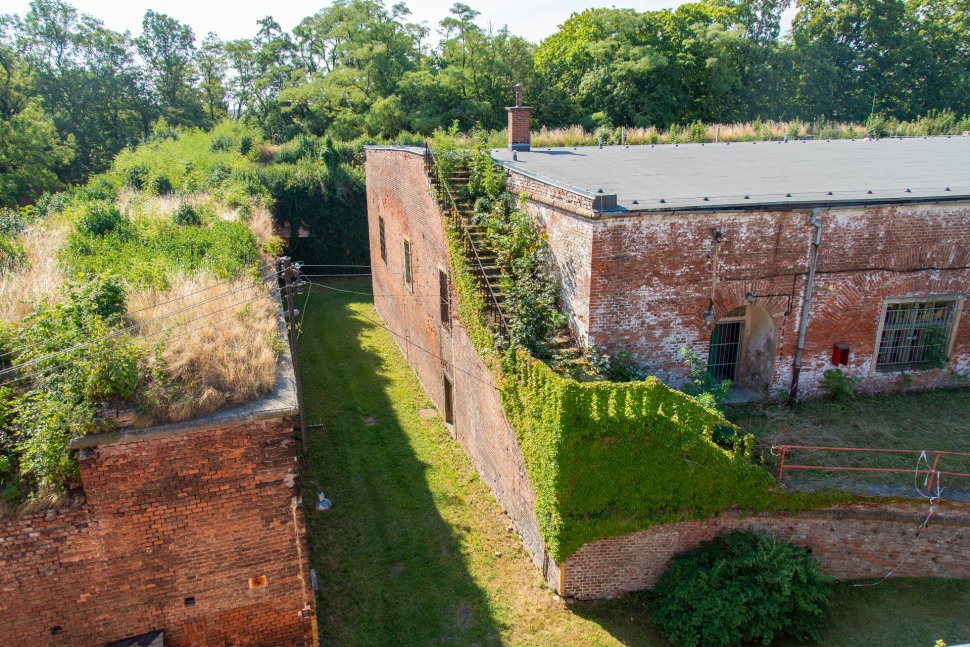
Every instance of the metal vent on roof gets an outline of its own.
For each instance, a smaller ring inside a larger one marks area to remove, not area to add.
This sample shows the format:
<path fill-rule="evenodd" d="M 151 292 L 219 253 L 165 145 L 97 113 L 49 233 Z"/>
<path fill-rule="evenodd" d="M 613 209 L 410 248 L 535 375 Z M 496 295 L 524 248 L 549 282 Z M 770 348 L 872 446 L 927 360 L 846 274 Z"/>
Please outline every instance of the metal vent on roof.
<path fill-rule="evenodd" d="M 606 211 L 615 210 L 617 206 L 617 194 L 603 194 L 601 195 L 596 195 L 593 200 L 593 211 Z"/>

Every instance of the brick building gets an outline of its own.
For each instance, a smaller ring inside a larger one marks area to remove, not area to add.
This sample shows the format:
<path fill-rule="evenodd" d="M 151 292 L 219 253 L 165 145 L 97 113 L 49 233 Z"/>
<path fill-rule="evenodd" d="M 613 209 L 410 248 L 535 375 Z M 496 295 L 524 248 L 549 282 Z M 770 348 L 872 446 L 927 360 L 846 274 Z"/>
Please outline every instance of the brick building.
<path fill-rule="evenodd" d="M 903 369 L 922 387 L 943 386 L 954 380 L 951 372 L 934 369 L 928 360 L 936 347 L 950 359 L 948 367 L 964 373 L 970 366 L 970 322 L 961 315 L 970 275 L 970 137 L 922 139 L 765 142 L 496 151 L 493 158 L 507 169 L 509 191 L 527 196 L 529 213 L 545 231 L 560 273 L 562 302 L 580 342 L 614 351 L 625 349 L 639 356 L 649 370 L 674 387 L 685 377 L 679 350 L 689 346 L 708 360 L 711 372 L 755 396 L 775 395 L 797 384 L 802 395 L 816 394 L 821 373 L 836 366 L 860 380 L 860 388 L 869 391 L 893 389 Z"/>
<path fill-rule="evenodd" d="M 506 168 L 508 190 L 526 196 L 528 213 L 545 232 L 559 273 L 561 303 L 581 344 L 634 352 L 659 378 L 676 387 L 685 378 L 680 348 L 694 348 L 717 377 L 730 378 L 749 398 L 785 394 L 796 384 L 800 396 L 814 395 L 823 372 L 837 365 L 870 392 L 894 388 L 903 369 L 921 387 L 945 386 L 970 367 L 970 324 L 962 312 L 970 268 L 970 138 L 863 141 L 777 142 L 528 150 L 526 106 L 510 108 L 510 149 L 493 151 L 493 160 Z M 479 356 L 453 303 L 444 213 L 431 193 L 422 148 L 367 147 L 366 164 L 371 254 L 376 308 L 469 457 L 518 530 L 536 565 L 559 592 L 578 597 L 606 597 L 649 586 L 671 555 L 729 526 L 772 529 L 813 547 L 829 571 L 841 577 L 884 576 L 886 565 L 911 549 L 908 538 L 925 511 L 916 503 L 895 514 L 876 501 L 859 510 L 830 509 L 796 515 L 688 522 L 590 542 L 560 565 L 549 559 L 536 523 L 534 494 L 515 433 L 504 414 L 487 356 Z M 966 508 L 956 505 L 935 520 L 951 528 L 919 550 L 932 564 L 928 574 L 968 577 L 948 567 L 968 557 Z M 945 371 L 928 366 L 934 351 L 950 358 Z"/>
<path fill-rule="evenodd" d="M 70 506 L 15 518 L 0 518 L 0 643 L 17 647 L 132 645 L 196 647 L 231 645 L 306 647 L 317 644 L 315 608 L 296 465 L 297 453 L 292 418 L 298 411 L 293 369 L 288 357 L 282 356 L 274 392 L 249 405 L 181 423 L 76 438 L 82 487 Z"/>

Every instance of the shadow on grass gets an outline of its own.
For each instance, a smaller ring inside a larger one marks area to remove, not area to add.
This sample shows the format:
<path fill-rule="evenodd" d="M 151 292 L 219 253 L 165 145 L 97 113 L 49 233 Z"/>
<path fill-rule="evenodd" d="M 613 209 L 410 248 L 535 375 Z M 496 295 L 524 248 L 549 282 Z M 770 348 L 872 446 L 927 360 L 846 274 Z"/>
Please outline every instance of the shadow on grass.
<path fill-rule="evenodd" d="M 495 645 L 502 628 L 491 616 L 487 597 L 468 572 L 454 529 L 441 516 L 438 505 L 447 505 L 452 493 L 432 489 L 428 479 L 429 465 L 435 462 L 435 445 L 422 438 L 417 408 L 427 400 L 416 377 L 396 352 L 376 352 L 392 343 L 390 335 L 359 315 L 369 303 L 369 297 L 332 292 L 309 297 L 300 340 L 300 358 L 307 423 L 324 423 L 324 428 L 311 432 L 310 452 L 311 466 L 304 474 L 304 496 L 311 564 L 318 578 L 317 607 L 321 641 L 323 645 Z M 326 513 L 315 512 L 316 491 L 310 480 L 319 483 L 334 505 Z M 349 282 L 341 288 L 369 292 L 370 282 Z M 366 315 L 377 320 L 372 309 Z"/>

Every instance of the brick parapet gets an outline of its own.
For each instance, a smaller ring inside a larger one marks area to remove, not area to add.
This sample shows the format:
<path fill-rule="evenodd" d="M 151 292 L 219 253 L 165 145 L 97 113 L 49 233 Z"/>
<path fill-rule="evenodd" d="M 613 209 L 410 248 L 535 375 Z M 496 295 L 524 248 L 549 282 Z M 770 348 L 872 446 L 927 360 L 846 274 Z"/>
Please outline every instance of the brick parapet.
<path fill-rule="evenodd" d="M 93 448 L 79 464 L 87 503 L 81 507 L 0 521 L 0 635 L 11 645 L 98 645 L 164 629 L 166 645 L 181 647 L 230 643 L 290 647 L 315 645 L 315 606 L 311 588 L 302 509 L 294 483 L 296 454 L 292 422 L 279 419 L 165 438 Z M 250 589 L 249 580 L 265 576 L 267 585 Z"/>
<path fill-rule="evenodd" d="M 937 511 L 923 530 L 919 528 L 928 515 L 928 505 L 873 504 L 857 509 L 836 508 L 791 514 L 742 515 L 736 511 L 726 511 L 716 518 L 657 526 L 625 535 L 603 539 L 584 546 L 565 561 L 563 595 L 584 599 L 612 598 L 637 590 L 651 589 L 665 569 L 673 555 L 684 552 L 717 535 L 734 530 L 763 531 L 788 538 L 796 545 L 810 550 L 812 555 L 819 559 L 823 570 L 837 579 L 881 578 L 897 567 L 894 576 L 970 578 L 970 511 L 965 507 L 947 506 Z"/>

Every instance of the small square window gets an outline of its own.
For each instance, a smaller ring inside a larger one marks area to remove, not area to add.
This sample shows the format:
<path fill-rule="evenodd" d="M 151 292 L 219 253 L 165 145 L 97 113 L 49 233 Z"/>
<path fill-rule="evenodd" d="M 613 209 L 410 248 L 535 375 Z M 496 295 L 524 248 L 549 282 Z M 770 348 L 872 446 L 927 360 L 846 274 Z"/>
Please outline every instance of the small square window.
<path fill-rule="evenodd" d="M 949 348 L 950 331 L 956 309 L 957 301 L 951 300 L 928 301 L 922 302 L 909 302 L 887 303 L 882 324 L 882 332 L 877 351 L 876 369 L 883 371 L 932 368 L 935 360 L 946 356 Z"/>

